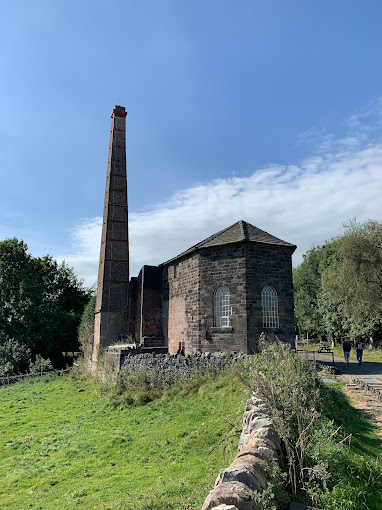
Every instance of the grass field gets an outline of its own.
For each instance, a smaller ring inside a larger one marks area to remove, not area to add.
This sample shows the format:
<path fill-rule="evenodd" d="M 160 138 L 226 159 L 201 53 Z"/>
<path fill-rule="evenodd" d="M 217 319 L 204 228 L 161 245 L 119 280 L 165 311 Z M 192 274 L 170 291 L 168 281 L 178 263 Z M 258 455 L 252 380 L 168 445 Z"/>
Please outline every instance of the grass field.
<path fill-rule="evenodd" d="M 141 407 L 123 408 L 114 407 L 97 382 L 84 378 L 63 377 L 24 383 L 0 389 L 0 508 L 6 510 L 43 509 L 119 509 L 195 509 L 202 504 L 220 469 L 228 465 L 236 452 L 247 390 L 230 375 L 190 385 L 184 389 L 168 391 L 161 399 Z M 232 439 L 217 446 L 225 437 L 233 434 Z M 223 444 L 228 444 L 225 459 Z"/>
<path fill-rule="evenodd" d="M 230 373 L 215 379 L 203 379 L 181 388 L 174 388 L 164 393 L 163 397 L 143 406 L 122 408 L 113 405 L 104 387 L 96 381 L 82 376 L 52 377 L 0 388 L 0 510 L 52 509 L 135 510 L 195 510 L 202 504 L 220 469 L 228 466 L 236 451 L 247 391 Z M 380 510 L 382 498 L 382 476 L 381 441 L 374 426 L 352 407 L 338 386 L 327 390 L 324 408 L 327 416 L 342 427 L 343 435 L 352 434 L 351 446 L 346 446 L 331 465 L 330 491 L 320 496 L 320 507 L 326 510 Z"/>

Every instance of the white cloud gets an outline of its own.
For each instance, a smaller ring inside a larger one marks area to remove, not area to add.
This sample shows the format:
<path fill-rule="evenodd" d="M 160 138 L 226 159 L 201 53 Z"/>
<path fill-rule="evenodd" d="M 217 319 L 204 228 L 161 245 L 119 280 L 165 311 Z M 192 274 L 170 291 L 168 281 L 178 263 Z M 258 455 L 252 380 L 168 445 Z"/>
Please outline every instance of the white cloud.
<path fill-rule="evenodd" d="M 239 220 L 243 219 L 272 234 L 298 246 L 294 259 L 295 266 L 301 261 L 302 254 L 314 244 L 320 244 L 332 237 L 340 234 L 343 223 L 356 216 L 358 220 L 381 219 L 382 161 L 382 142 L 376 141 L 375 130 L 372 137 L 366 136 L 367 126 L 361 123 L 372 116 L 369 111 L 363 114 L 356 114 L 348 121 L 349 131 L 345 137 L 336 140 L 330 135 L 324 134 L 324 140 L 318 140 L 316 154 L 297 165 L 281 165 L 258 169 L 248 176 L 214 180 L 179 191 L 169 201 L 157 203 L 149 211 L 129 213 L 131 275 L 136 275 L 143 264 L 158 264 L 169 259 L 212 234 Z M 93 218 L 82 222 L 73 230 L 74 254 L 63 257 L 90 286 L 97 280 L 101 218 Z M 378 102 L 374 115 L 379 123 L 381 106 Z"/>
<path fill-rule="evenodd" d="M 76 273 L 79 277 L 84 279 L 85 285 L 91 286 L 97 282 L 99 254 L 101 236 L 102 220 L 101 216 L 90 219 L 85 219 L 72 229 L 72 233 L 73 253 L 69 255 L 55 257 L 60 261 L 64 260 L 69 266 L 74 267 Z"/>

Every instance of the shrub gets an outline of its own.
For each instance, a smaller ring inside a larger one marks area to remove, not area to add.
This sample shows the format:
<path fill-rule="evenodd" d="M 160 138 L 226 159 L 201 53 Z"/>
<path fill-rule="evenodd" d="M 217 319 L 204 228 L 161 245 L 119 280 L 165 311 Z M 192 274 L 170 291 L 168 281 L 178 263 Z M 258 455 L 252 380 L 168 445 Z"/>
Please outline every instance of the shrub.
<path fill-rule="evenodd" d="M 25 372 L 28 367 L 28 363 L 30 359 L 30 349 L 26 345 L 22 344 L 11 338 L 4 338 L 0 343 L 0 376 L 15 375 Z"/>
<path fill-rule="evenodd" d="M 308 362 L 293 353 L 289 345 L 275 343 L 267 346 L 259 355 L 253 357 L 250 362 L 250 367 L 252 386 L 257 395 L 268 405 L 273 422 L 283 442 L 288 463 L 287 467 L 288 475 L 287 487 L 293 498 L 299 497 L 303 500 L 307 498 L 302 495 L 307 495 L 308 502 L 317 503 L 322 493 L 328 489 L 328 482 L 331 476 L 329 464 L 340 452 L 344 441 L 340 437 L 340 427 L 336 427 L 323 413 L 323 384 Z"/>
<path fill-rule="evenodd" d="M 94 322 L 94 317 L 96 297 L 95 295 L 92 295 L 89 300 L 83 312 L 78 330 L 78 335 L 81 348 L 82 352 L 86 353 L 85 352 L 89 346 L 93 344 Z"/>
<path fill-rule="evenodd" d="M 158 398 L 163 394 L 164 384 L 158 376 L 158 372 L 154 370 L 149 371 L 143 370 L 139 370 L 128 376 L 120 375 L 118 378 L 117 383 L 108 393 L 112 404 L 118 406 L 143 405 Z"/>
<path fill-rule="evenodd" d="M 36 355 L 35 361 L 33 363 L 30 359 L 29 366 L 29 371 L 32 373 L 48 372 L 53 370 L 53 367 L 51 363 L 50 359 L 45 359 L 40 355 Z"/>

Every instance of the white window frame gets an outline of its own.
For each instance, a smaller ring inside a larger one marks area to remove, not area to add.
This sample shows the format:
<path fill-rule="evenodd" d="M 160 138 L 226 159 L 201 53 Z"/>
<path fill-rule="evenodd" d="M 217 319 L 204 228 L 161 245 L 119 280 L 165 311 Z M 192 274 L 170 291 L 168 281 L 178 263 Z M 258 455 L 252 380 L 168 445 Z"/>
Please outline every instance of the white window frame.
<path fill-rule="evenodd" d="M 227 286 L 222 286 L 215 291 L 214 296 L 214 327 L 231 327 L 231 317 L 232 313 L 230 301 L 230 292 Z"/>
<path fill-rule="evenodd" d="M 262 315 L 262 319 L 263 327 L 270 329 L 279 328 L 279 322 L 278 299 L 277 293 L 274 288 L 267 286 L 262 289 L 261 294 Z"/>

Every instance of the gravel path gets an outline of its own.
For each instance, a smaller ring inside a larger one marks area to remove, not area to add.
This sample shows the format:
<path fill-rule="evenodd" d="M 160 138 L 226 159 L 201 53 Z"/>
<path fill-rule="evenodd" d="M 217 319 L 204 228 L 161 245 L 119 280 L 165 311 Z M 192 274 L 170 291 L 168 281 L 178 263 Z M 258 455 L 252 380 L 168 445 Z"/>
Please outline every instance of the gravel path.
<path fill-rule="evenodd" d="M 338 357 L 334 357 L 334 365 L 336 373 L 336 379 L 345 382 L 349 382 L 356 377 L 375 377 L 382 380 L 382 364 L 378 363 L 363 362 L 361 366 L 355 361 L 350 361 L 349 366 L 348 367 L 343 358 Z M 315 357 L 317 362 L 317 365 L 332 366 L 332 354 L 319 354 L 315 353 Z M 309 359 L 312 359 L 312 354 L 308 351 Z M 304 355 L 299 352 L 299 355 L 305 356 Z"/>

